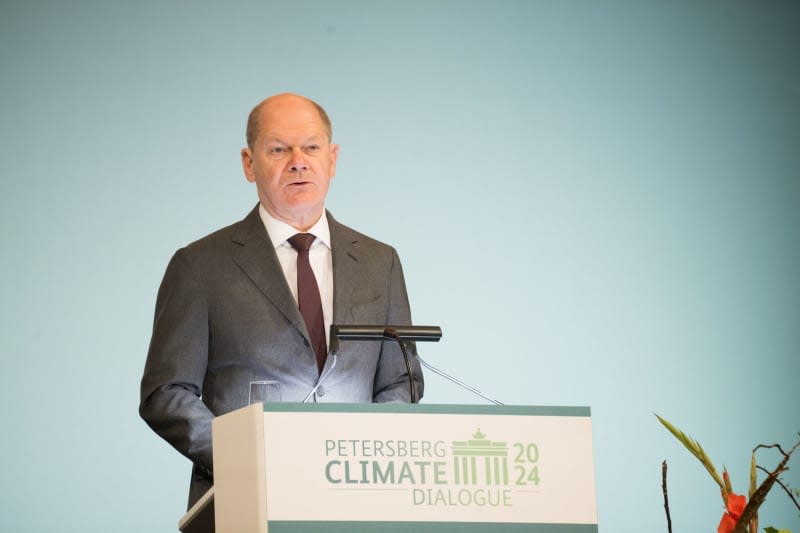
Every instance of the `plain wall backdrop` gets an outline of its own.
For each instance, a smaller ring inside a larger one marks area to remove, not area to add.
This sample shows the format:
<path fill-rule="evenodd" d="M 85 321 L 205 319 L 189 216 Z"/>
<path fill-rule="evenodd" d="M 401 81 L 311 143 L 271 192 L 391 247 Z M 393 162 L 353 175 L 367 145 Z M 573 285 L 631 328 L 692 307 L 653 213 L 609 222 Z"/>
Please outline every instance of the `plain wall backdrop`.
<path fill-rule="evenodd" d="M 256 203 L 255 189 L 242 176 L 239 159 L 247 113 L 263 96 L 293 90 L 318 100 L 329 112 L 342 153 L 328 205 L 339 220 L 396 246 L 403 261 L 416 324 L 443 326 L 443 342 L 420 347 L 426 359 L 509 404 L 588 405 L 592 408 L 599 522 L 603 532 L 666 531 L 660 486 L 661 461 L 668 460 L 674 531 L 714 531 L 723 509 L 713 480 L 653 417 L 658 412 L 700 441 L 720 469 L 727 464 L 737 492 L 746 491 L 750 452 L 757 443 L 794 443 L 800 426 L 800 4 L 793 2 L 508 1 L 220 2 L 4 1 L 0 18 L 0 146 L 2 245 L 0 530 L 11 532 L 172 532 L 185 507 L 190 465 L 138 418 L 138 389 L 149 340 L 156 290 L 174 250 L 244 216 Z M 777 486 L 762 511 L 762 524 L 800 530 L 799 513 Z M 428 373 L 425 403 L 481 403 L 479 399 Z M 800 456 L 784 479 L 800 487 Z M 776 453 L 763 452 L 761 465 L 777 464 Z"/>

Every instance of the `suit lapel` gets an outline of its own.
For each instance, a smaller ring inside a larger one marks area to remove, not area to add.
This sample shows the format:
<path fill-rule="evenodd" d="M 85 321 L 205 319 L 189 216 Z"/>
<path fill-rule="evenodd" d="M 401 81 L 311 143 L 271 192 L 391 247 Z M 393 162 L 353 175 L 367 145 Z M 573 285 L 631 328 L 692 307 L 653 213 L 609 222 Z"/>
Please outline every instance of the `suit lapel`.
<path fill-rule="evenodd" d="M 334 285 L 333 324 L 370 323 L 375 320 L 367 310 L 380 296 L 366 268 L 368 249 L 360 241 L 359 234 L 340 224 L 326 211 L 330 226 Z M 309 336 L 304 322 L 286 281 L 274 248 L 261 220 L 256 206 L 247 217 L 237 224 L 231 239 L 237 245 L 232 258 L 265 296 L 308 341 Z"/>
<path fill-rule="evenodd" d="M 290 323 L 308 339 L 308 334 L 304 322 L 284 276 L 272 242 L 271 242 L 258 213 L 258 206 L 243 220 L 237 224 L 232 236 L 232 241 L 239 246 L 233 252 L 233 260 L 244 272 L 273 305 L 288 319 Z"/>

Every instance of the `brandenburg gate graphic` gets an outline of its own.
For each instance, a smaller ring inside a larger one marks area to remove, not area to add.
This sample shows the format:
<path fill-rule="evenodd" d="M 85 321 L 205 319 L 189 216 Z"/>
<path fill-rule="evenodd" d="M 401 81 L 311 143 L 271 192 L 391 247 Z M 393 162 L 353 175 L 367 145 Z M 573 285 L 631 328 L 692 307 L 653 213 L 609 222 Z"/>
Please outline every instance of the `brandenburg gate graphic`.
<path fill-rule="evenodd" d="M 506 442 L 491 442 L 479 429 L 472 435 L 473 439 L 465 441 L 453 441 L 452 443 L 455 483 L 462 485 L 476 485 L 480 483 L 487 485 L 508 485 L 508 447 Z"/>

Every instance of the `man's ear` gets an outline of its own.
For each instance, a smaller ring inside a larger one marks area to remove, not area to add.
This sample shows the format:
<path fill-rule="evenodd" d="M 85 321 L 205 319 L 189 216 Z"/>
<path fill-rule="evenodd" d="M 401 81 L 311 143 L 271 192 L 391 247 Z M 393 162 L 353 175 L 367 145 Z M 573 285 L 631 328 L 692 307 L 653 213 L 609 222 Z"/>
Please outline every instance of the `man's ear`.
<path fill-rule="evenodd" d="M 335 175 L 336 165 L 338 159 L 339 151 L 339 144 L 330 144 L 330 152 L 331 166 L 329 174 L 332 179 Z"/>
<path fill-rule="evenodd" d="M 251 183 L 255 182 L 255 177 L 252 166 L 253 165 L 252 152 L 249 147 L 246 147 L 241 149 L 241 159 L 243 171 L 246 178 Z"/>

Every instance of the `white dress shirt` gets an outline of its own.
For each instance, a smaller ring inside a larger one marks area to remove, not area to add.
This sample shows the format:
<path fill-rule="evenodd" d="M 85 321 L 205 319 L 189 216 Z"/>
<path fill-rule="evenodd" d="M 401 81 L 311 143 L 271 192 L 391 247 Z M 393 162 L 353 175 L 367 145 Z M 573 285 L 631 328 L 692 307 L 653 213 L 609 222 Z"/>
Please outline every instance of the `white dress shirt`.
<path fill-rule="evenodd" d="M 330 347 L 330 327 L 332 323 L 333 307 L 333 275 L 332 256 L 328 221 L 323 210 L 323 216 L 306 232 L 313 234 L 316 238 L 309 251 L 309 261 L 315 276 L 320 293 L 325 328 L 326 342 Z M 259 214 L 269 236 L 275 248 L 276 253 L 289 287 L 296 302 L 298 301 L 297 275 L 297 252 L 287 240 L 300 232 L 290 225 L 273 217 L 263 206 L 259 204 Z"/>

